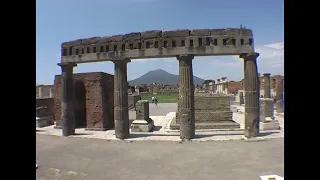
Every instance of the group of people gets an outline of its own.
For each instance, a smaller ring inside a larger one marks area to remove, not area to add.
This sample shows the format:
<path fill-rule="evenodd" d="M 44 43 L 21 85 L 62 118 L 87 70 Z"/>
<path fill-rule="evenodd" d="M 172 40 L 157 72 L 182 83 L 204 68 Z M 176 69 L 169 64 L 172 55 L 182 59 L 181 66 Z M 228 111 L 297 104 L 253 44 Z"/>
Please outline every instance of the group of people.
<path fill-rule="evenodd" d="M 158 98 L 155 96 L 153 96 L 152 99 L 152 103 L 156 104 L 155 105 L 155 107 L 158 107 Z"/>

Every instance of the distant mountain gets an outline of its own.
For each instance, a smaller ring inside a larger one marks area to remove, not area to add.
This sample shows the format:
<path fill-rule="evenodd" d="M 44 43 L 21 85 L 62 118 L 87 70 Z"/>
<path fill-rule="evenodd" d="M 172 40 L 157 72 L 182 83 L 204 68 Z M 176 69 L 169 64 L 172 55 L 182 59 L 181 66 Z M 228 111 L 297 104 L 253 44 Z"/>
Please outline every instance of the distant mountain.
<path fill-rule="evenodd" d="M 174 85 L 179 84 L 179 76 L 177 75 L 171 74 L 161 69 L 157 69 L 157 70 L 150 71 L 138 78 L 130 81 L 129 82 L 130 85 L 149 84 L 155 83 L 160 84 L 165 84 Z M 195 76 L 193 76 L 194 84 L 202 84 L 204 81 L 204 79 L 199 78 Z"/>

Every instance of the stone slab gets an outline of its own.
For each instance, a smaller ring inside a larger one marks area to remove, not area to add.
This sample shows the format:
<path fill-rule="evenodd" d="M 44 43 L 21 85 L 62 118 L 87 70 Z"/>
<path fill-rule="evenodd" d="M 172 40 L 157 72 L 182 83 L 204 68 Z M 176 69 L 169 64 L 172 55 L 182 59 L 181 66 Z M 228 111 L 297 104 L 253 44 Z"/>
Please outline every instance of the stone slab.
<path fill-rule="evenodd" d="M 260 122 L 260 129 L 261 131 L 270 130 L 280 130 L 280 125 L 278 121 L 277 120 L 273 120 L 273 121 Z"/>
<path fill-rule="evenodd" d="M 43 127 L 50 126 L 54 124 L 53 121 L 53 116 L 46 116 L 42 117 L 36 117 L 36 127 Z"/>
<path fill-rule="evenodd" d="M 151 132 L 154 127 L 154 123 L 153 120 L 149 121 L 149 123 L 145 120 L 134 120 L 131 125 L 131 132 Z"/>

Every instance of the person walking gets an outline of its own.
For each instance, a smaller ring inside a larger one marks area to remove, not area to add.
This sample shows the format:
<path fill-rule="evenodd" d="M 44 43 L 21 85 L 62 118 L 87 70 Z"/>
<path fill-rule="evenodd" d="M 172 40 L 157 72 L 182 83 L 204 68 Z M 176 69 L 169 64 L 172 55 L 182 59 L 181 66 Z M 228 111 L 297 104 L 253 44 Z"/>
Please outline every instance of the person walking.
<path fill-rule="evenodd" d="M 154 100 L 155 107 L 158 107 L 158 99 L 155 95 Z"/>

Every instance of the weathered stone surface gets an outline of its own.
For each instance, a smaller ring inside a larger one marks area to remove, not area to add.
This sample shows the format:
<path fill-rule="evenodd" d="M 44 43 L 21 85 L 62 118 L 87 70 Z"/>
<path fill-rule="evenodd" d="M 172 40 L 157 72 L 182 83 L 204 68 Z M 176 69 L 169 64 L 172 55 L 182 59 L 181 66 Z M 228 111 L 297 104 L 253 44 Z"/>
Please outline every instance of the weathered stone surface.
<path fill-rule="evenodd" d="M 164 31 L 162 32 L 162 36 L 167 38 L 178 37 L 185 37 L 190 36 L 190 30 L 186 29 L 177 29 L 179 30 L 168 31 Z"/>
<path fill-rule="evenodd" d="M 153 130 L 154 126 L 154 121 L 150 119 L 150 121 L 148 122 L 144 120 L 134 120 L 131 125 L 131 132 L 151 132 Z"/>
<path fill-rule="evenodd" d="M 244 54 L 239 57 L 244 59 L 244 61 L 245 87 L 245 137 L 249 138 L 253 137 L 257 137 L 259 134 L 260 112 L 259 102 L 260 94 L 260 85 L 258 75 L 258 71 L 256 59 L 259 55 L 258 53 L 252 53 L 248 54 Z"/>
<path fill-rule="evenodd" d="M 243 92 L 239 92 L 239 104 L 242 105 L 243 105 L 245 100 L 244 99 L 244 93 Z"/>
<path fill-rule="evenodd" d="M 121 139 L 125 139 L 129 137 L 130 136 L 129 127 L 129 116 L 128 101 L 127 84 L 128 86 L 127 77 L 127 63 L 131 61 L 130 60 L 127 60 L 123 61 L 118 61 L 114 62 L 115 66 L 114 85 L 114 106 L 115 128 L 115 134 L 116 138 Z"/>
<path fill-rule="evenodd" d="M 219 35 L 227 35 L 227 31 L 226 33 L 225 29 L 212 29 L 211 31 L 210 29 L 210 33 L 212 36 Z"/>
<path fill-rule="evenodd" d="M 129 110 L 136 110 L 136 104 L 140 99 L 141 101 L 141 96 L 139 95 L 135 95 L 135 94 L 133 95 L 128 95 L 128 106 Z"/>
<path fill-rule="evenodd" d="M 190 35 L 193 36 L 210 36 L 210 29 L 195 29 L 191 31 Z"/>
<path fill-rule="evenodd" d="M 266 117 L 267 118 L 270 117 L 268 118 L 274 119 L 274 100 L 271 98 L 260 98 L 260 120 L 262 121 L 266 121 Z"/>
<path fill-rule="evenodd" d="M 161 38 L 162 36 L 162 31 L 160 30 L 153 30 L 149 31 L 141 32 L 141 39 L 146 40 L 146 39 Z"/>
<path fill-rule="evenodd" d="M 104 44 L 102 43 L 108 43 L 112 41 L 112 40 L 111 36 L 106 36 L 99 38 L 98 43 Z"/>
<path fill-rule="evenodd" d="M 51 115 L 46 116 L 36 117 L 36 127 L 41 127 L 39 128 L 49 126 L 53 125 L 53 116 Z"/>
<path fill-rule="evenodd" d="M 48 107 L 44 106 L 40 106 L 42 107 L 37 107 L 36 110 L 36 116 L 39 117 L 51 115 Z"/>
<path fill-rule="evenodd" d="M 115 35 L 110 37 L 113 42 L 119 42 L 124 40 L 124 35 Z"/>
<path fill-rule="evenodd" d="M 82 39 L 82 43 L 81 41 L 82 45 L 84 45 L 94 44 L 98 43 L 98 42 L 100 38 L 101 37 L 90 37 L 92 38 Z"/>
<path fill-rule="evenodd" d="M 283 107 L 283 80 L 281 78 L 277 78 L 276 81 L 276 102 L 275 107 L 276 105 L 276 111 L 277 113 L 281 113 L 284 112 Z"/>
<path fill-rule="evenodd" d="M 261 79 L 261 86 L 263 90 L 263 97 L 266 98 L 271 98 L 271 88 L 270 77 L 270 73 L 264 73 L 262 78 Z"/>
<path fill-rule="evenodd" d="M 80 127 L 84 126 L 88 130 L 104 130 L 109 129 L 114 127 L 114 113 L 113 109 L 114 99 L 113 101 L 114 95 L 113 87 L 114 80 L 112 75 L 100 72 L 93 72 L 91 73 L 78 73 L 73 75 L 74 82 L 73 86 L 75 89 L 74 93 L 75 107 L 75 123 L 76 127 Z M 61 78 L 60 74 L 55 76 L 54 85 L 55 96 L 54 101 L 54 109 L 55 118 L 57 126 L 62 126 L 60 118 L 61 114 L 61 94 L 60 90 L 61 84 Z"/>
<path fill-rule="evenodd" d="M 194 57 L 189 55 L 190 56 L 180 56 L 176 58 L 179 60 L 179 83 L 180 81 L 179 88 L 179 107 L 180 113 L 179 111 L 180 127 L 180 139 L 193 139 L 195 136 L 195 116 L 194 93 L 193 72 L 192 65 L 192 61 Z"/>
<path fill-rule="evenodd" d="M 149 101 L 147 100 L 139 100 L 138 102 L 137 100 L 136 107 L 136 119 L 141 120 L 148 120 L 149 118 Z"/>
<path fill-rule="evenodd" d="M 48 108 L 49 114 L 53 116 L 54 114 L 54 98 L 36 98 L 36 108 L 39 107 L 44 106 Z"/>
<path fill-rule="evenodd" d="M 74 91 L 73 86 L 73 68 L 77 66 L 75 63 L 58 63 L 58 66 L 60 66 L 62 71 L 61 78 L 61 112 L 62 128 L 62 132 L 63 136 L 67 136 L 72 135 L 75 133 L 75 124 L 74 115 L 73 94 Z"/>
<path fill-rule="evenodd" d="M 280 129 L 280 125 L 278 121 L 276 120 L 272 120 L 268 121 L 260 122 L 260 129 L 261 131 L 272 130 L 278 130 Z"/>
<path fill-rule="evenodd" d="M 139 32 L 132 32 L 134 33 L 125 34 L 123 38 L 125 41 L 129 41 L 140 40 L 141 38 L 141 33 Z"/>
<path fill-rule="evenodd" d="M 79 39 L 75 40 L 62 43 L 61 46 L 62 47 L 64 47 L 77 46 L 81 45 L 82 41 L 82 39 Z"/>

